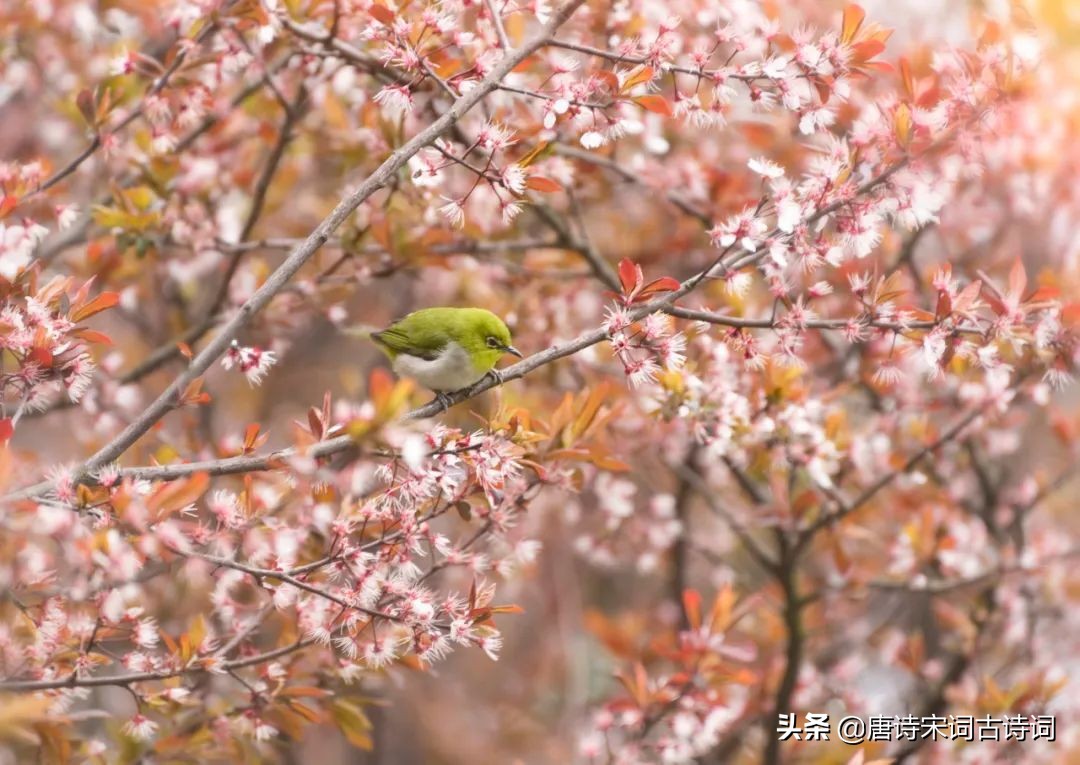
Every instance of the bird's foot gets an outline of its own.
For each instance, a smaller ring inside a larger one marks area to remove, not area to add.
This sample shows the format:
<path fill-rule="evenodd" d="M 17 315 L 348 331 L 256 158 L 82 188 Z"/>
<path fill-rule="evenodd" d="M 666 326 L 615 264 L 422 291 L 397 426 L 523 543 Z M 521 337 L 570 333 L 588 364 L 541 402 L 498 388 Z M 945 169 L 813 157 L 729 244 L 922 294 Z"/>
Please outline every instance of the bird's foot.
<path fill-rule="evenodd" d="M 444 414 L 453 404 L 451 396 L 444 392 L 437 391 L 435 392 L 436 400 L 441 407 Z"/>
<path fill-rule="evenodd" d="M 492 368 L 487 373 L 493 380 L 495 385 L 500 385 L 504 384 L 505 380 L 502 373 L 496 368 Z"/>

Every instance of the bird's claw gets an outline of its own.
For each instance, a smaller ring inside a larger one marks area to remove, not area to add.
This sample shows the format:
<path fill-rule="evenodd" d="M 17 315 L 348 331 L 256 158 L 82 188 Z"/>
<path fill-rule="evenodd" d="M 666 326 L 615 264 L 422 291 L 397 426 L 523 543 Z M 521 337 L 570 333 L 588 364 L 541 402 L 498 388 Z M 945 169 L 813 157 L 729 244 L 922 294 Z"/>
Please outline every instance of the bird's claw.
<path fill-rule="evenodd" d="M 490 375 L 493 380 L 495 385 L 500 385 L 504 384 L 505 380 L 502 374 L 499 370 L 493 368 L 489 370 L 488 375 Z"/>
<path fill-rule="evenodd" d="M 440 405 L 444 414 L 451 407 L 453 402 L 447 393 L 437 391 L 435 394 L 437 403 Z"/>

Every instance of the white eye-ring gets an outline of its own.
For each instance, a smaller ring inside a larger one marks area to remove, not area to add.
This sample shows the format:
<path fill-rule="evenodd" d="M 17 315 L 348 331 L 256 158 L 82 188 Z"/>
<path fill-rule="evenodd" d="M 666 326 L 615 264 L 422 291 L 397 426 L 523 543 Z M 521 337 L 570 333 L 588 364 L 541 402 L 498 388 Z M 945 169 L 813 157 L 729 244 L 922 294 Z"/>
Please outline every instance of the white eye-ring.
<path fill-rule="evenodd" d="M 501 344 L 497 338 L 493 336 L 489 336 L 486 340 L 486 345 L 490 348 L 494 349 L 499 348 Z"/>

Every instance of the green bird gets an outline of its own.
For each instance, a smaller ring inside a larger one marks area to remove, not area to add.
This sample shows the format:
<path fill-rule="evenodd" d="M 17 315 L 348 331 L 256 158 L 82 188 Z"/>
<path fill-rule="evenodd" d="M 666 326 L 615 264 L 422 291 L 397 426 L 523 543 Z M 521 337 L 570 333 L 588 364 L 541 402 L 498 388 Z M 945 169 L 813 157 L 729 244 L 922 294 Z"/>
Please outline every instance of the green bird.
<path fill-rule="evenodd" d="M 393 323 L 385 329 L 370 333 L 371 339 L 377 343 L 388 356 L 396 373 L 413 379 L 434 392 L 445 409 L 451 404 L 447 394 L 470 386 L 489 375 L 501 384 L 502 378 L 495 366 L 507 352 L 522 359 L 522 355 L 511 343 L 511 333 L 503 320 L 488 310 L 477 308 L 436 307 L 418 310 Z"/>

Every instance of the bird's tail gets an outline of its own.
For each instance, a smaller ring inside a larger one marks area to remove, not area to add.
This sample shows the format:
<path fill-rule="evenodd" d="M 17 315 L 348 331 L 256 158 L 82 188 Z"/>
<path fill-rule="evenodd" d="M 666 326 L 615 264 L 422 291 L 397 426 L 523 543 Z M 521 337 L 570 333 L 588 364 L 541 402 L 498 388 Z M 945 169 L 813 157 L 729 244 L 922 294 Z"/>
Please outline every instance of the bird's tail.
<path fill-rule="evenodd" d="M 359 324 L 343 327 L 340 329 L 341 333 L 352 338 L 368 340 L 375 340 L 373 336 L 379 332 L 380 328 L 373 325 Z"/>
<path fill-rule="evenodd" d="M 390 348 L 380 339 L 381 329 L 373 325 L 357 324 L 341 328 L 342 334 L 351 338 L 361 339 L 373 342 L 378 348 L 392 360 L 396 357 L 396 352 Z"/>

